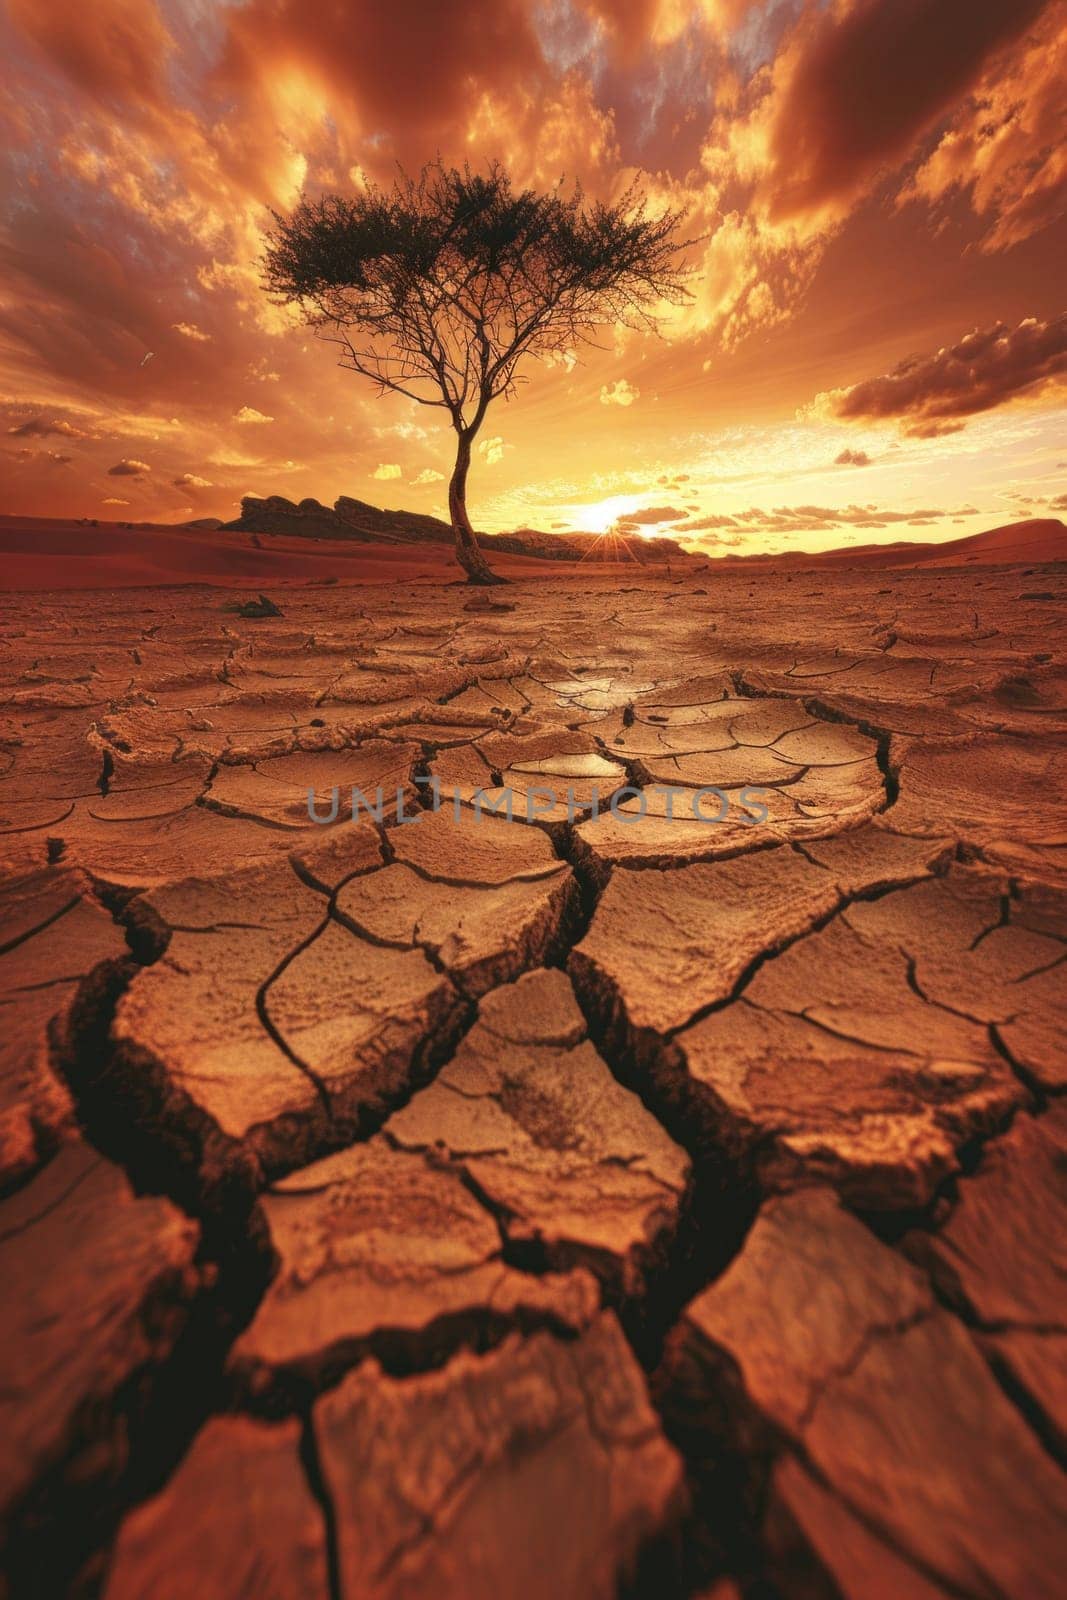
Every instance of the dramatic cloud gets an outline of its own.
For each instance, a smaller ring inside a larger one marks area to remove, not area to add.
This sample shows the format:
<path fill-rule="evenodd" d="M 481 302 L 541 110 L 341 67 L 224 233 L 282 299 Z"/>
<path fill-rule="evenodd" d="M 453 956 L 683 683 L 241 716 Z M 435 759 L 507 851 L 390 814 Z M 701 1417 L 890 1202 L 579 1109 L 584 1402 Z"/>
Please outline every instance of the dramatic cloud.
<path fill-rule="evenodd" d="M 173 487 L 184 489 L 207 489 L 213 487 L 211 481 L 192 473 L 185 473 L 172 480 Z"/>
<path fill-rule="evenodd" d="M 372 475 L 374 479 L 384 481 L 397 480 L 401 479 L 403 475 L 401 467 L 397 464 L 391 463 L 380 463 L 375 469 Z"/>
<path fill-rule="evenodd" d="M 11 444 L 77 444 L 77 470 L 56 471 L 48 452 L 14 455 L 4 510 L 81 515 L 115 461 L 152 461 L 152 473 L 134 471 L 139 512 L 171 515 L 183 489 L 205 513 L 231 514 L 233 471 L 250 492 L 334 500 L 392 464 L 405 484 L 433 491 L 434 417 L 358 382 L 298 318 L 263 295 L 259 260 L 272 208 L 390 178 L 400 162 L 501 160 L 523 185 L 578 179 L 590 198 L 614 200 L 636 176 L 653 208 L 687 209 L 692 300 L 664 311 L 661 340 L 608 328 L 597 346 L 528 365 L 516 403 L 491 411 L 471 484 L 479 526 L 506 529 L 610 498 L 676 497 L 677 468 L 709 460 L 711 437 L 775 428 L 746 496 L 804 501 L 806 473 L 825 471 L 842 441 L 795 411 L 821 389 L 846 405 L 844 384 L 887 367 L 886 355 L 948 344 L 959 329 L 1053 319 L 1062 309 L 1063 206 L 1067 175 L 1066 0 L 521 0 L 336 4 L 334 0 L 98 0 L 12 0 L 0 10 L 0 41 L 12 90 L 0 111 L 0 434 Z M 950 440 L 941 451 L 914 451 L 909 492 L 934 500 L 970 494 L 975 458 Z M 886 413 L 923 435 L 958 433 L 969 412 L 961 392 Z M 685 489 L 697 519 L 718 515 L 713 462 Z M 1038 375 L 1003 392 L 1036 396 L 1051 431 L 1055 389 Z M 992 445 L 979 471 L 1010 471 Z M 1023 423 L 1004 423 L 1009 450 Z"/>
<path fill-rule="evenodd" d="M 968 190 L 974 211 L 993 220 L 983 248 L 1000 249 L 1024 234 L 1016 223 L 1000 227 L 998 217 L 1024 212 L 1031 232 L 1049 222 L 1063 206 L 1065 177 L 1061 70 L 1050 64 L 1064 47 L 1067 19 L 1061 0 L 813 0 L 774 9 L 783 26 L 760 71 L 747 73 L 732 53 L 749 30 L 740 26 L 721 68 L 724 83 L 701 155 L 707 187 L 686 186 L 685 200 L 706 238 L 696 300 L 679 327 L 713 329 L 726 349 L 793 316 L 816 278 L 827 248 L 881 183 L 892 198 L 938 201 L 955 189 Z M 953 115 L 968 132 L 920 183 L 914 174 L 939 131 Z M 989 163 L 988 181 L 969 183 L 984 161 L 968 163 L 978 143 Z M 989 151 L 991 106 L 1003 127 L 996 156 Z M 1030 26 L 1046 34 L 1048 46 L 1037 61 Z M 917 229 L 930 219 L 915 215 Z"/>
<path fill-rule="evenodd" d="M 1044 17 L 1006 62 L 998 59 L 951 117 L 950 125 L 902 193 L 902 201 L 922 200 L 936 204 L 964 193 L 987 227 L 980 246 L 986 252 L 1007 249 L 1048 225 L 1067 209 L 1067 96 L 1063 93 L 1067 67 L 1067 36 L 1062 3 L 1047 6 Z"/>
<path fill-rule="evenodd" d="M 513 97 L 547 87 L 551 81 L 532 23 L 531 8 L 520 0 L 453 0 L 447 5 L 426 5 L 423 0 L 393 0 L 388 4 L 362 4 L 356 12 L 331 0 L 253 0 L 222 15 L 227 34 L 219 83 L 242 104 L 257 102 L 307 137 L 306 129 L 328 115 L 336 119 L 341 146 L 349 156 L 374 154 L 360 149 L 361 136 L 373 134 L 381 148 L 379 159 L 385 169 L 395 159 L 422 161 L 429 150 L 446 147 L 483 95 L 492 97 L 491 106 L 510 123 L 515 109 L 496 100 L 498 84 L 509 84 Z"/>
<path fill-rule="evenodd" d="M 814 409 L 847 421 L 899 419 L 904 432 L 915 437 L 935 437 L 963 426 L 959 419 L 990 410 L 1017 397 L 1036 393 L 1067 375 L 1067 316 L 1067 312 L 1046 323 L 1029 317 L 1012 329 L 1001 323 L 965 336 L 956 344 L 927 357 L 913 357 L 897 365 L 887 374 L 817 398 Z"/>
<path fill-rule="evenodd" d="M 15 23 L 44 53 L 58 63 L 73 83 L 93 98 L 147 102 L 160 93 L 162 71 L 171 40 L 155 6 L 146 6 L 135 0 L 99 0 L 91 7 L 78 4 L 58 4 L 40 0 L 8 0 L 8 8 Z"/>
<path fill-rule="evenodd" d="M 835 458 L 834 465 L 870 466 L 872 458 L 866 451 L 845 448 Z"/>
<path fill-rule="evenodd" d="M 151 472 L 150 464 L 138 460 L 124 458 L 108 469 L 108 474 L 115 476 L 133 476 L 138 477 Z"/>
<path fill-rule="evenodd" d="M 769 134 L 771 165 L 763 185 L 773 216 L 787 217 L 854 199 L 881 170 L 899 165 L 924 133 L 977 81 L 994 52 L 1019 37 L 1040 13 L 1048 0 L 852 0 L 852 4 L 839 3 L 807 10 L 776 68 L 777 90 Z"/>
<path fill-rule="evenodd" d="M 102 504 L 107 505 L 118 505 L 127 506 L 131 503 L 129 500 L 118 497 L 109 496 L 103 499 Z"/>
<path fill-rule="evenodd" d="M 600 403 L 604 405 L 617 405 L 623 407 L 630 407 L 640 396 L 640 390 L 632 386 L 627 379 L 622 378 L 609 385 L 602 386 L 599 394 Z"/>

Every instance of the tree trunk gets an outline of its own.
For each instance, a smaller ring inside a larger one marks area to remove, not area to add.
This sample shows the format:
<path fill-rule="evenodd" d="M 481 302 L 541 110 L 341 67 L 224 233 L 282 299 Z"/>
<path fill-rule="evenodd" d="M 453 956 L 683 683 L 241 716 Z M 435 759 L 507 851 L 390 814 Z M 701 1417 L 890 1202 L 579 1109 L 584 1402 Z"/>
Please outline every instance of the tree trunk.
<path fill-rule="evenodd" d="M 466 482 L 471 460 L 472 429 L 460 431 L 455 467 L 449 485 L 449 512 L 455 539 L 456 558 L 467 574 L 469 583 L 480 585 L 500 584 L 508 581 L 493 572 L 477 542 L 466 508 Z"/>

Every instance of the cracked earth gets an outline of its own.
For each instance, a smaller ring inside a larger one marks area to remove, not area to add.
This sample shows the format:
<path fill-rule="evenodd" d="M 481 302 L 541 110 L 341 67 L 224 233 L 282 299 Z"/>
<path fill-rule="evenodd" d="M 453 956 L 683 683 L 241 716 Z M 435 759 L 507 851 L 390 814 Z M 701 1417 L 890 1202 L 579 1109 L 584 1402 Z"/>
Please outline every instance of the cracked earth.
<path fill-rule="evenodd" d="M 492 603 L 460 587 L 287 590 L 281 618 L 239 619 L 205 588 L 14 597 L 3 608 L 0 1265 L 5 1286 L 0 1487 L 5 1595 L 174 1600 L 660 1596 L 1038 1600 L 1063 1593 L 1067 1485 L 1067 667 L 1064 576 L 1024 603 L 1025 573 L 719 574 L 703 588 L 651 579 L 520 582 Z M 726 820 L 702 822 L 663 787 L 727 792 Z M 381 819 L 345 815 L 351 788 L 386 795 Z M 306 797 L 343 795 L 337 822 L 313 823 Z M 526 794 L 548 787 L 561 797 L 525 821 Z M 512 791 L 515 821 L 474 810 Z"/>

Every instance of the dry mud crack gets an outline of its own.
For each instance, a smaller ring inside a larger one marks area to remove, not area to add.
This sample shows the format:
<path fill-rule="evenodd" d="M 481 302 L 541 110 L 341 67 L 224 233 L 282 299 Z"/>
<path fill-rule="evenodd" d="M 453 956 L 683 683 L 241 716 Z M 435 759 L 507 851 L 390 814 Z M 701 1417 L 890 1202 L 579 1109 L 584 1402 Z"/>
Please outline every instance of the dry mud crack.
<path fill-rule="evenodd" d="M 779 579 L 728 575 L 701 591 L 644 577 L 621 592 L 599 579 L 514 585 L 506 612 L 469 606 L 465 589 L 288 590 L 281 618 L 236 619 L 206 590 L 54 596 L 7 603 L 1 738 L 0 1257 L 13 1306 L 3 1336 L 2 1593 L 147 1598 L 614 1595 L 1051 1597 L 1061 1591 L 1067 1520 L 1067 1126 L 1067 662 L 1051 643 L 1067 594 L 1061 574 L 1041 575 L 1054 599 L 1020 611 L 1017 571 L 843 574 L 791 611 Z"/>

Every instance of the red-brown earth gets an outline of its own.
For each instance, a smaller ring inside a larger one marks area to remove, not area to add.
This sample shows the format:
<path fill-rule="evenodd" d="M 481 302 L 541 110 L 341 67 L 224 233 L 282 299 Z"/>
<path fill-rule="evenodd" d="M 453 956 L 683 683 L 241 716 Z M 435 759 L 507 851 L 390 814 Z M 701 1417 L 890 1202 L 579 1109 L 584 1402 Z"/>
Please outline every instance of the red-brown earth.
<path fill-rule="evenodd" d="M 225 590 L 172 586 L 86 591 L 74 546 L 53 591 L 3 600 L 0 1263 L 5 1291 L 0 1489 L 6 1594 L 141 1600 L 400 1600 L 582 1600 L 615 1594 L 1053 1600 L 1067 1560 L 1067 988 L 1067 577 L 1027 564 L 918 570 L 714 568 L 697 576 L 545 569 L 488 595 L 450 584 L 443 554 L 360 550 L 361 586 L 268 586 L 281 616 L 242 618 Z M 386 792 L 381 819 L 311 821 L 308 788 L 326 805 L 332 786 Z M 691 797 L 714 785 L 728 795 L 725 821 L 695 820 Z M 290 577 L 335 576 L 335 555 L 303 552 Z M 475 817 L 478 790 L 517 814 Z M 137 581 L 116 541 L 110 582 Z M 235 565 L 229 579 L 268 584 L 268 573 Z"/>
<path fill-rule="evenodd" d="M 408 531 L 404 542 L 392 543 L 369 532 L 358 540 L 197 524 L 160 524 L 36 518 L 0 515 L 0 554 L 3 589 L 28 591 L 75 588 L 137 587 L 194 583 L 220 585 L 447 583 L 460 575 L 449 543 L 438 540 L 416 543 Z M 1067 560 L 1067 528 L 1059 519 L 1032 519 L 937 544 L 903 541 L 830 550 L 814 555 L 801 551 L 755 556 L 693 552 L 673 562 L 673 571 L 770 568 L 775 571 L 813 568 L 895 568 L 1046 563 Z M 489 551 L 497 571 L 515 580 L 584 575 L 589 562 L 551 561 L 500 549 Z M 614 567 L 623 582 L 630 582 L 643 561 L 662 575 L 663 559 L 636 534 L 626 542 L 631 556 Z M 598 569 L 602 564 L 594 541 L 589 551 Z M 551 536 L 535 535 L 542 543 Z"/>

